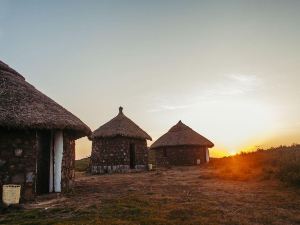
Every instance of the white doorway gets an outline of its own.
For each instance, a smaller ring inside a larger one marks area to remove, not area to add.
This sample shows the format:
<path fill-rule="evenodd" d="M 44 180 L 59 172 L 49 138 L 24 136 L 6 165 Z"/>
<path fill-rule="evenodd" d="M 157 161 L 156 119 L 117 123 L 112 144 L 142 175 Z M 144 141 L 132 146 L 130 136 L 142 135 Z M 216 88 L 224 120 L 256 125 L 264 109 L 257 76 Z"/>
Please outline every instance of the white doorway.
<path fill-rule="evenodd" d="M 49 192 L 61 192 L 61 181 L 62 169 L 63 149 L 63 132 L 61 131 L 57 131 L 53 132 L 52 140 L 53 140 L 52 144 L 52 148 L 50 152 L 50 167 L 49 186 Z"/>

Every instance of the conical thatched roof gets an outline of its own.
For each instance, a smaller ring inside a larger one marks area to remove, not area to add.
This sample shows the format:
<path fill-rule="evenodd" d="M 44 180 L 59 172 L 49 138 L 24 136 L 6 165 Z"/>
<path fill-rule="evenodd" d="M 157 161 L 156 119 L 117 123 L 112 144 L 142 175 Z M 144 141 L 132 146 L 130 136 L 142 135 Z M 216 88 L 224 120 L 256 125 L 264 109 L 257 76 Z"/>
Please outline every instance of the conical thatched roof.
<path fill-rule="evenodd" d="M 152 140 L 152 138 L 144 131 L 137 125 L 134 122 L 124 115 L 122 106 L 119 109 L 119 114 L 111 120 L 100 127 L 92 133 L 91 138 L 108 137 L 122 136 L 127 137 L 142 139 Z"/>
<path fill-rule="evenodd" d="M 25 81 L 25 78 L 0 60 L 0 127 L 12 129 L 16 128 L 21 129 L 58 129 L 74 131 L 77 137 L 89 135 L 91 131 L 87 125 L 86 125 L 79 119 L 54 101 L 36 89 L 31 85 Z"/>
<path fill-rule="evenodd" d="M 160 147 L 171 146 L 184 146 L 191 145 L 202 146 L 213 147 L 214 145 L 213 143 L 201 135 L 196 132 L 192 129 L 186 125 L 179 121 L 176 125 L 171 128 L 168 132 L 163 135 L 152 144 L 151 147 L 152 149 Z"/>

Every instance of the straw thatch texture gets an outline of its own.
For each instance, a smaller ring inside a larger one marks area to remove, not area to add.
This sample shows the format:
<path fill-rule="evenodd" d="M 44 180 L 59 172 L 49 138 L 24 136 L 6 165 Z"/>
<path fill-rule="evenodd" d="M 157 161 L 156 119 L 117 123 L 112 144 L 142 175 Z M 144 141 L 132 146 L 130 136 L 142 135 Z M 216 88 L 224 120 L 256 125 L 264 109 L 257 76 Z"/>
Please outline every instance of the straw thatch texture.
<path fill-rule="evenodd" d="M 8 66 L 0 61 L 0 127 L 12 129 L 20 129 L 24 128 L 31 129 L 58 129 L 75 131 L 77 137 L 89 135 L 91 131 L 82 121 L 51 99 L 36 89 L 31 85 L 25 81 L 24 77 Z"/>
<path fill-rule="evenodd" d="M 152 138 L 144 131 L 137 125 L 134 122 L 124 115 L 122 111 L 123 109 L 121 106 L 119 109 L 119 114 L 111 120 L 105 124 L 100 127 L 92 133 L 91 138 L 108 137 L 113 137 L 120 136 L 133 138 L 142 139 L 152 140 Z"/>
<path fill-rule="evenodd" d="M 0 71 L 3 71 L 11 73 L 16 75 L 25 80 L 23 76 L 18 73 L 18 72 L 11 68 L 6 64 L 0 60 Z"/>
<path fill-rule="evenodd" d="M 191 145 L 200 146 L 213 147 L 214 145 L 213 143 L 201 135 L 196 132 L 186 125 L 179 121 L 176 125 L 172 127 L 169 131 L 152 144 L 151 147 L 152 149 L 161 147 L 172 146 L 186 146 Z"/>

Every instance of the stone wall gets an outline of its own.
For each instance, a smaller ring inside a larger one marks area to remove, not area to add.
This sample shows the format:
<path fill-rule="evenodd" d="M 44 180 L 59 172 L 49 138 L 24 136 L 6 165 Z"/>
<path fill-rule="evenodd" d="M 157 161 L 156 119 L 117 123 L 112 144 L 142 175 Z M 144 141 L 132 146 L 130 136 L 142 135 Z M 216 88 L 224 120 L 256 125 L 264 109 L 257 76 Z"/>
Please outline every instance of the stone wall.
<path fill-rule="evenodd" d="M 71 190 L 73 188 L 75 176 L 75 141 L 73 137 L 66 132 L 64 132 L 63 137 L 63 150 L 62 169 L 62 179 L 61 183 L 63 192 L 67 192 Z"/>
<path fill-rule="evenodd" d="M 12 130 L 0 129 L 0 199 L 2 202 L 2 184 L 17 184 L 21 185 L 21 201 L 33 200 L 36 195 L 35 189 L 37 145 L 36 131 L 30 130 Z M 73 185 L 75 174 L 75 140 L 76 139 L 64 132 L 64 144 L 62 164 L 62 178 L 61 183 L 63 192 L 69 191 Z M 16 154 L 21 151 L 23 152 L 19 155 Z"/>
<path fill-rule="evenodd" d="M 36 160 L 36 133 L 33 131 L 24 130 L 20 131 L 0 129 L 0 179 L 1 201 L 2 199 L 2 184 L 17 184 L 21 185 L 21 201 L 34 199 L 35 195 L 35 182 Z"/>
<path fill-rule="evenodd" d="M 206 163 L 206 152 L 207 148 L 206 147 L 196 146 L 173 146 L 171 147 L 166 147 L 149 150 L 154 152 L 155 162 L 156 166 L 178 166 L 193 165 L 197 165 L 200 159 L 200 164 L 205 163 Z"/>
<path fill-rule="evenodd" d="M 148 161 L 148 155 L 147 144 L 146 140 L 136 139 L 124 137 L 118 136 L 120 137 L 106 138 L 95 138 L 92 143 L 91 166 L 91 172 L 95 174 L 98 173 L 126 172 L 130 170 L 130 144 L 135 144 L 136 161 L 135 159 L 136 165 L 135 169 L 141 170 L 146 168 Z"/>

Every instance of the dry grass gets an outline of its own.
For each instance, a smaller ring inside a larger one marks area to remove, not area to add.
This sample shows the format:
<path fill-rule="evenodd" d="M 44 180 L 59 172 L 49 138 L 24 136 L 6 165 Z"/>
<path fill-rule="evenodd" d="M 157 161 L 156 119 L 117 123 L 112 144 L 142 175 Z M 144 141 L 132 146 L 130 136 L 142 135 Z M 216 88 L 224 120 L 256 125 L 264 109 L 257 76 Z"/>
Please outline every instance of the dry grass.
<path fill-rule="evenodd" d="M 203 224 L 242 224 L 246 225 L 259 224 L 300 224 L 300 192 L 298 188 L 300 175 L 300 146 L 274 148 L 267 151 L 261 150 L 251 153 L 243 153 L 233 157 L 212 160 L 209 165 L 198 167 L 181 167 L 142 173 L 119 174 L 96 176 L 88 175 L 82 172 L 77 172 L 76 185 L 73 192 L 66 195 L 58 195 L 54 194 L 39 197 L 36 202 L 25 205 L 25 209 L 9 210 L 0 216 L 0 224 L 82 224 L 151 225 L 175 225 L 180 224 L 184 225 Z M 77 171 L 85 171 L 89 160 L 85 159 L 76 163 Z"/>
<path fill-rule="evenodd" d="M 243 180 L 245 181 L 251 179 L 261 180 L 272 179 L 278 179 L 290 185 L 300 186 L 300 145 L 295 145 L 287 147 L 283 146 L 266 150 L 258 150 L 254 152 L 246 153 L 242 153 L 235 156 L 222 158 L 223 159 L 215 159 L 210 163 L 210 167 L 214 169 L 216 176 L 223 179 L 238 180 Z"/>
<path fill-rule="evenodd" d="M 36 202 L 26 205 L 25 210 L 13 211 L 0 216 L 0 224 L 106 224 L 130 225 L 134 224 L 147 225 L 174 225 L 181 224 L 185 225 L 214 224 L 242 224 L 246 225 L 259 224 L 300 224 L 300 199 L 299 190 L 287 187 L 275 180 L 267 180 L 259 181 L 252 179 L 244 181 L 220 179 L 214 175 L 214 168 L 204 166 L 202 167 L 182 167 L 143 173 L 119 174 L 96 176 L 92 176 L 77 172 L 76 185 L 73 193 L 64 196 L 60 195 L 42 196 Z"/>

